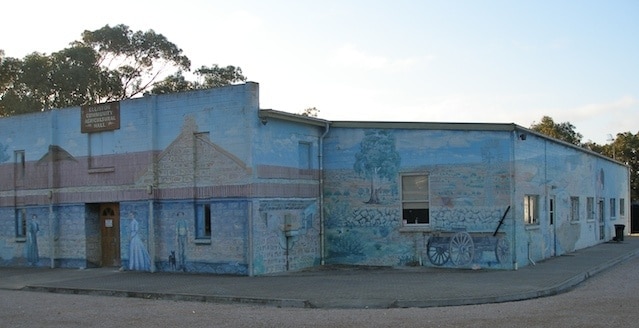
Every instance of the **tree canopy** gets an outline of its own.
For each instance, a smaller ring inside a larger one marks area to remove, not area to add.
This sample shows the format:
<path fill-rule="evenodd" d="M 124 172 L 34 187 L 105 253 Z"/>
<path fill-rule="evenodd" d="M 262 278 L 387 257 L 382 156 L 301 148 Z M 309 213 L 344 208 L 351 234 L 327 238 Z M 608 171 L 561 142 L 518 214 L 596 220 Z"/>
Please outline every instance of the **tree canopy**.
<path fill-rule="evenodd" d="M 543 116 L 540 123 L 533 123 L 530 129 L 541 133 L 575 145 L 583 147 L 628 165 L 630 170 L 630 179 L 631 199 L 635 201 L 639 200 L 639 159 L 636 157 L 639 152 L 639 132 L 636 134 L 629 132 L 618 133 L 610 144 L 600 145 L 589 141 L 585 143 L 581 143 L 582 135 L 575 131 L 575 126 L 569 122 L 557 123 L 549 116 Z"/>
<path fill-rule="evenodd" d="M 547 116 L 543 116 L 539 123 L 533 123 L 530 128 L 532 130 L 563 141 L 576 145 L 581 145 L 582 135 L 575 131 L 575 126 L 569 122 L 555 123 L 551 117 Z"/>
<path fill-rule="evenodd" d="M 0 116 L 5 116 L 44 110 L 126 99 L 147 94 L 157 94 L 215 87 L 246 81 L 239 67 L 231 66 L 221 67 L 216 64 L 209 67 L 203 66 L 193 72 L 203 81 L 188 81 L 183 73 L 190 71 L 191 62 L 181 49 L 162 35 L 152 31 L 133 31 L 126 25 L 120 24 L 112 27 L 108 25 L 94 31 L 83 31 L 81 40 L 71 42 L 69 47 L 48 55 L 43 53 L 33 52 L 22 59 L 6 57 L 4 51 L 0 50 Z"/>

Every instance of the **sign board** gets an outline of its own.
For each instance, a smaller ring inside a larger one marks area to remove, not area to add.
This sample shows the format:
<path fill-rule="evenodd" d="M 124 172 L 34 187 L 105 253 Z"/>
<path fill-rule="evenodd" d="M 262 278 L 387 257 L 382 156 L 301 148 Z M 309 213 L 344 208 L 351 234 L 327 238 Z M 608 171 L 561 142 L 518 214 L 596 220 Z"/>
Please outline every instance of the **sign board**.
<path fill-rule="evenodd" d="M 87 105 L 81 107 L 81 133 L 87 133 L 116 130 L 120 128 L 120 102 L 110 102 L 101 104 Z"/>

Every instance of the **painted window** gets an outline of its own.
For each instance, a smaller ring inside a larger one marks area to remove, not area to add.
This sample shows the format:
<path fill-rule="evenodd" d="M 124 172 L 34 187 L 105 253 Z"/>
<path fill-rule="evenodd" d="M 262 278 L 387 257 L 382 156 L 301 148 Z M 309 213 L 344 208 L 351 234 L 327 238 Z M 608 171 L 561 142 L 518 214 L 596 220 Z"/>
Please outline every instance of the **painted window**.
<path fill-rule="evenodd" d="M 555 197 L 553 196 L 551 196 L 549 200 L 549 221 L 550 225 L 552 225 L 554 224 L 555 214 Z"/>
<path fill-rule="evenodd" d="M 26 209 L 22 208 L 19 209 L 16 209 L 15 214 L 16 239 L 17 238 L 26 238 L 27 223 L 26 214 Z"/>
<path fill-rule="evenodd" d="M 114 146 L 115 135 L 115 131 L 106 131 L 102 132 L 87 133 L 89 142 L 88 140 L 89 169 L 111 167 L 113 166 L 112 159 L 110 159 L 108 155 L 112 155 Z"/>
<path fill-rule="evenodd" d="M 615 218 L 616 216 L 616 200 L 615 198 L 611 198 L 610 201 L 610 216 L 611 218 Z"/>
<path fill-rule="evenodd" d="M 539 223 L 538 200 L 538 195 L 525 195 L 524 200 L 524 217 L 525 223 L 531 225 Z"/>
<path fill-rule="evenodd" d="M 587 197 L 586 212 L 588 222 L 594 220 L 594 198 L 592 197 Z"/>
<path fill-rule="evenodd" d="M 429 186 L 428 179 L 428 175 L 424 174 L 406 174 L 401 176 L 402 204 L 402 216 L 404 224 L 408 225 L 419 224 L 429 224 L 429 197 L 428 190 Z"/>
<path fill-rule="evenodd" d="M 299 169 L 303 169 L 306 170 L 311 169 L 311 144 L 307 142 L 299 142 L 298 147 L 299 165 Z"/>
<path fill-rule="evenodd" d="M 579 221 L 579 197 L 572 197 L 570 198 L 571 206 L 571 221 L 575 222 L 578 221 Z"/>
<path fill-rule="evenodd" d="M 15 174 L 16 182 L 21 182 L 24 180 L 25 176 L 26 168 L 26 164 L 25 151 L 23 150 L 18 150 L 14 152 L 15 156 L 14 170 Z"/>
<path fill-rule="evenodd" d="M 210 204 L 200 204 L 197 206 L 195 228 L 196 232 L 196 239 L 211 239 L 211 211 Z"/>
<path fill-rule="evenodd" d="M 625 216 L 625 200 L 624 198 L 620 198 L 619 203 L 619 208 L 620 216 Z"/>

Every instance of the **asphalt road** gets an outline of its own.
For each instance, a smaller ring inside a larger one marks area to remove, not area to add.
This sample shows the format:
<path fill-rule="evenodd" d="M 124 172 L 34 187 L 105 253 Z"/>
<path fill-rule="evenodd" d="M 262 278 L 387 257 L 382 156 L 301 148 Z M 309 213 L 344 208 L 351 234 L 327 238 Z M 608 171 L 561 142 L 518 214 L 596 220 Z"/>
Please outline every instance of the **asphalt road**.
<path fill-rule="evenodd" d="M 385 309 L 362 309 L 354 310 L 277 308 L 265 306 L 235 305 L 174 301 L 146 300 L 142 299 L 0 290 L 0 327 L 153 327 L 362 327 L 504 327 L 635 327 L 639 321 L 639 256 L 628 261 L 597 275 L 570 291 L 556 296 L 517 302 L 469 306 L 434 308 Z"/>

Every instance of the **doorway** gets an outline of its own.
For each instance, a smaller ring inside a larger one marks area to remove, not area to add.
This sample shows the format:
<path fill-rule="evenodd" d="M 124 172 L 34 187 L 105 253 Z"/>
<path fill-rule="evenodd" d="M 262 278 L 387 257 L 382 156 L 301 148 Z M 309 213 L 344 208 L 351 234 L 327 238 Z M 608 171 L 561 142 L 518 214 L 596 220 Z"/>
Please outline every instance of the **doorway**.
<path fill-rule="evenodd" d="M 108 267 L 120 266 L 121 262 L 120 253 L 120 228 L 119 203 L 106 203 L 100 205 L 99 211 L 101 239 L 101 266 Z"/>

